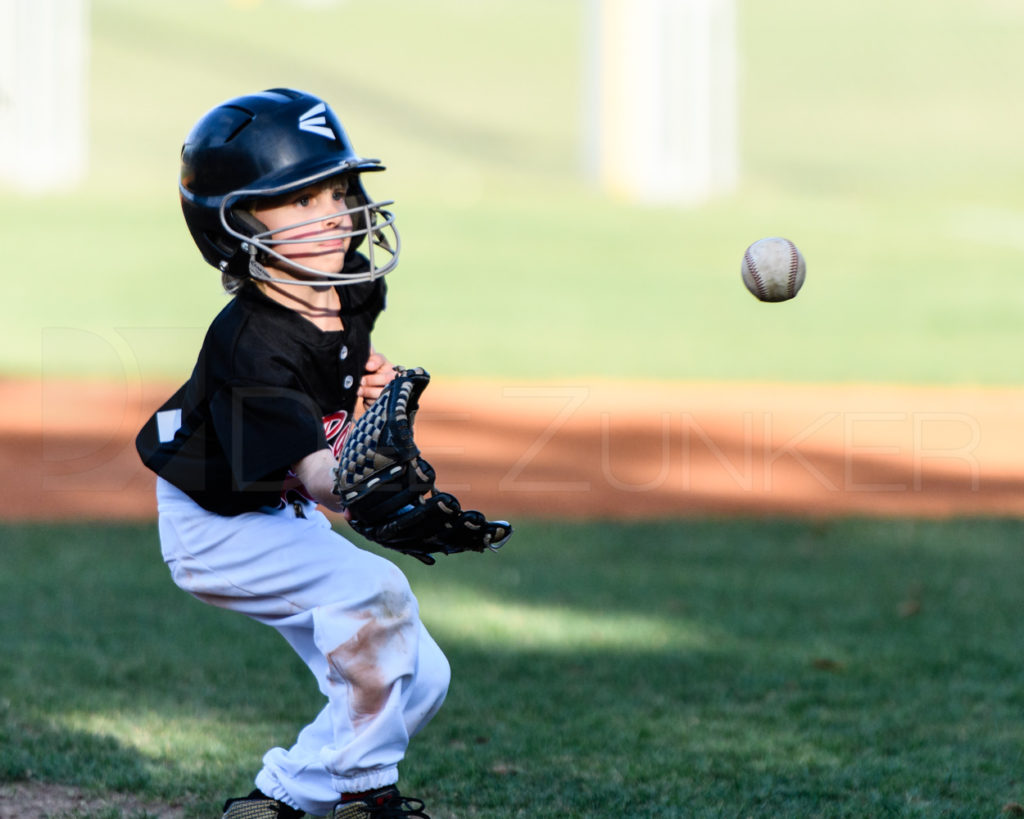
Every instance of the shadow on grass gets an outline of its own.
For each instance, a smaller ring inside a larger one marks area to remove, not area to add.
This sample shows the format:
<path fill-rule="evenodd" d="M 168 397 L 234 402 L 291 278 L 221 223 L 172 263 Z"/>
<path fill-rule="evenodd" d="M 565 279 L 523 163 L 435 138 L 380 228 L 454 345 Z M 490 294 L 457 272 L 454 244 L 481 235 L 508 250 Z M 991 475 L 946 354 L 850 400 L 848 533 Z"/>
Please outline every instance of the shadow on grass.
<path fill-rule="evenodd" d="M 136 791 L 149 788 L 152 783 L 150 763 L 135 750 L 108 736 L 101 736 L 89 731 L 60 728 L 41 719 L 17 715 L 11 705 L 6 705 L 0 712 L 0 781 L 43 780 L 123 791 Z"/>
<path fill-rule="evenodd" d="M 412 742 L 402 787 L 428 800 L 433 816 L 565 816 L 994 815 L 1001 805 L 1019 799 L 1024 696 L 1015 603 L 1022 579 L 1020 521 L 884 522 L 706 521 L 562 526 L 526 523 L 503 553 L 449 558 L 429 569 L 398 558 L 420 596 L 425 618 L 451 660 L 455 676 L 448 702 L 436 721 Z M 38 526 L 4 527 L 0 732 L 0 779 L 32 778 L 184 801 L 188 817 L 214 815 L 225 797 L 246 792 L 266 747 L 287 743 L 322 704 L 307 671 L 272 630 L 192 600 L 173 587 L 157 554 L 155 527 L 119 525 L 83 529 Z M 610 641 L 587 634 L 588 624 L 619 620 L 644 626 Z"/>

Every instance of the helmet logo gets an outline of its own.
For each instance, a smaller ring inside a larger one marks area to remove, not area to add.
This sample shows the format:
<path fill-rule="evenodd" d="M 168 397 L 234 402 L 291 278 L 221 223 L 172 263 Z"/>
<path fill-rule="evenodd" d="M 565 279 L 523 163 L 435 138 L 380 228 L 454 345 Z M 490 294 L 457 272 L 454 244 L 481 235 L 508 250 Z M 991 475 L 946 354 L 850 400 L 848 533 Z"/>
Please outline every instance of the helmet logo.
<path fill-rule="evenodd" d="M 333 140 L 337 138 L 335 133 L 327 124 L 327 120 L 323 113 L 326 111 L 326 104 L 321 102 L 303 114 L 299 117 L 298 126 L 300 130 L 316 134 L 323 137 Z"/>

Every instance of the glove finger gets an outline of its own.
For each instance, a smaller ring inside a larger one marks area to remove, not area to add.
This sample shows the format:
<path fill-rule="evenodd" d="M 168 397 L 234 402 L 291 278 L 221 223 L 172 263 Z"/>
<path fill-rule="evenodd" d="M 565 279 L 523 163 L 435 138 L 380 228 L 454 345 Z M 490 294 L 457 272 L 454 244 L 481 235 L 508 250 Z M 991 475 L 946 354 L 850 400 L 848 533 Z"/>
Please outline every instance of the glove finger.
<path fill-rule="evenodd" d="M 465 535 L 473 544 L 471 548 L 481 551 L 485 548 L 495 550 L 499 548 L 512 536 L 512 526 L 507 521 L 488 521 L 479 511 L 471 510 L 462 512 L 461 522 Z"/>
<path fill-rule="evenodd" d="M 388 548 L 414 557 L 427 565 L 433 565 L 436 561 L 429 553 L 415 546 L 419 540 L 414 531 L 415 523 L 410 524 L 413 528 L 413 532 L 405 532 L 397 530 L 389 523 L 381 525 L 366 525 L 359 521 L 351 521 L 350 523 L 354 531 L 366 538 Z"/>
<path fill-rule="evenodd" d="M 492 550 L 496 550 L 502 547 L 511 537 L 513 533 L 513 527 L 506 521 L 487 521 L 486 546 Z"/>
<path fill-rule="evenodd" d="M 417 458 L 406 464 L 394 466 L 388 473 L 387 477 L 379 481 L 375 478 L 342 495 L 342 499 L 352 518 L 368 524 L 383 523 L 404 512 L 409 508 L 422 505 L 422 499 L 432 491 L 435 472 L 432 466 L 424 460 Z"/>
<path fill-rule="evenodd" d="M 424 459 L 420 457 L 415 457 L 409 463 L 409 467 L 413 474 L 414 479 L 410 485 L 419 491 L 421 495 L 427 494 L 433 490 L 436 477 L 436 473 L 433 467 Z"/>
<path fill-rule="evenodd" d="M 507 540 L 511 533 L 511 527 L 505 522 L 489 522 L 480 512 L 472 510 L 458 512 L 458 515 L 444 522 L 444 527 L 430 539 L 432 550 L 441 551 L 451 554 L 467 551 L 481 552 L 486 548 L 497 549 Z"/>
<path fill-rule="evenodd" d="M 440 493 L 399 511 L 389 520 L 377 527 L 377 541 L 387 545 L 401 542 L 429 544 L 435 536 L 446 531 L 453 521 L 457 520 L 460 512 L 458 501 L 446 493 Z"/>
<path fill-rule="evenodd" d="M 439 492 L 426 500 L 425 505 L 435 507 L 439 513 L 454 519 L 462 512 L 461 505 L 456 497 L 446 492 Z"/>
<path fill-rule="evenodd" d="M 473 532 L 478 532 L 485 526 L 486 520 L 482 513 L 474 510 L 466 510 L 461 513 L 460 522 L 461 526 Z"/>

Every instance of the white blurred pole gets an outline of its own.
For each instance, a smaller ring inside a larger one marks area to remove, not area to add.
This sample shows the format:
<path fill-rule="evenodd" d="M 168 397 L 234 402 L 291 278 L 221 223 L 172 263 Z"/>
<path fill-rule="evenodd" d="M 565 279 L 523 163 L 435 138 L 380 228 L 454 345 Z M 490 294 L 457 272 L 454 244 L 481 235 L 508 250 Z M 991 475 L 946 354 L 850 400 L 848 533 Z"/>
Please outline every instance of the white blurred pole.
<path fill-rule="evenodd" d="M 588 0 L 585 149 L 589 173 L 610 194 L 633 202 L 697 204 L 734 188 L 738 179 L 736 30 L 735 0 Z"/>
<path fill-rule="evenodd" d="M 71 188 L 84 177 L 87 161 L 86 107 L 88 56 L 87 52 L 88 0 L 0 0 L 0 184 L 8 183 L 27 192 L 40 193 Z"/>

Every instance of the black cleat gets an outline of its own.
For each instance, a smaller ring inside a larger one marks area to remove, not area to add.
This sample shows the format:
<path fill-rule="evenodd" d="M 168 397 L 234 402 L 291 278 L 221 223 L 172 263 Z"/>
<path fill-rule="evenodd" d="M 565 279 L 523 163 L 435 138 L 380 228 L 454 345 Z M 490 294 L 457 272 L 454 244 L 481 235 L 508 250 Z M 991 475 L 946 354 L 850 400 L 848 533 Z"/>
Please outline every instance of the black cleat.
<path fill-rule="evenodd" d="M 299 819 L 305 815 L 303 811 L 291 807 L 277 800 L 269 798 L 259 790 L 255 790 L 247 796 L 228 800 L 225 804 L 222 819 Z"/>
<path fill-rule="evenodd" d="M 428 815 L 423 812 L 424 804 L 421 800 L 402 796 L 396 787 L 390 786 L 371 793 L 365 797 L 337 804 L 327 819 L 401 819 L 405 817 L 417 817 L 421 819 L 429 819 Z"/>

